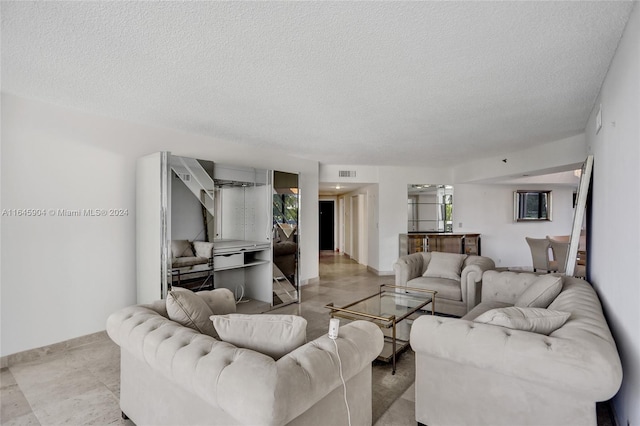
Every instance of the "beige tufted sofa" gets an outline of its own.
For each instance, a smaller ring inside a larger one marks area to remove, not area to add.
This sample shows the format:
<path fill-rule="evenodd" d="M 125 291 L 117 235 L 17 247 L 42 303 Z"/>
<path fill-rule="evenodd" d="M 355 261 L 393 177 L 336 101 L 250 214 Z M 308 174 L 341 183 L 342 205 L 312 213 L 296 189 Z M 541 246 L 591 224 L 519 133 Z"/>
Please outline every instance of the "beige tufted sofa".
<path fill-rule="evenodd" d="M 433 252 L 421 252 L 399 257 L 393 266 L 395 273 L 395 285 L 401 287 L 412 287 L 438 291 L 436 298 L 436 312 L 458 316 L 462 316 L 479 303 L 483 271 L 495 269 L 495 264 L 493 260 L 487 257 L 474 255 L 463 255 L 452 253 L 445 253 L 435 252 L 438 256 L 464 259 L 455 279 L 422 276 L 430 265 Z"/>
<path fill-rule="evenodd" d="M 416 355 L 416 418 L 418 422 L 432 426 L 447 425 L 597 425 L 595 402 L 608 400 L 618 392 L 622 378 L 622 369 L 616 346 L 603 314 L 597 294 L 589 283 L 582 279 L 563 277 L 561 292 L 547 309 L 571 313 L 569 319 L 558 329 L 547 335 L 473 322 L 481 314 L 491 309 L 510 306 L 537 279 L 538 274 L 488 271 L 483 275 L 482 302 L 462 319 L 422 316 L 413 323 L 410 340 Z"/>
<path fill-rule="evenodd" d="M 138 425 L 193 425 L 197 424 L 220 425 L 311 425 L 346 424 L 346 410 L 334 343 L 326 335 L 299 347 L 276 361 L 268 356 L 248 349 L 242 349 L 171 321 L 168 317 L 165 301 L 161 300 L 152 304 L 127 307 L 111 315 L 107 322 L 107 333 L 121 348 L 121 375 L 120 404 L 122 411 Z M 372 417 L 371 363 L 382 350 L 383 337 L 379 327 L 369 322 L 357 321 L 340 327 L 340 337 L 336 340 L 348 391 L 348 399 L 352 425 L 370 425 Z"/>

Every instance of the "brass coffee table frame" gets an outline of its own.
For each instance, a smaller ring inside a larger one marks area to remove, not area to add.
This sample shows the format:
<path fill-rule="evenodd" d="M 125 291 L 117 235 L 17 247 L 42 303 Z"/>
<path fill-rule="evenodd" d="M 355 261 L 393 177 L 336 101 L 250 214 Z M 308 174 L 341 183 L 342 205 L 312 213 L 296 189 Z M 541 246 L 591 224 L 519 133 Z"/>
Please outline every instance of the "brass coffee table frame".
<path fill-rule="evenodd" d="M 414 314 L 430 303 L 431 303 L 431 315 L 434 315 L 437 291 L 408 287 L 383 284 L 380 288 L 379 292 L 354 302 L 342 307 L 336 307 L 332 302 L 324 306 L 330 310 L 330 318 L 337 317 L 354 320 L 368 319 L 375 323 L 382 328 L 392 329 L 392 337 L 385 336 L 385 343 L 391 343 L 392 349 L 391 357 L 378 356 L 378 359 L 387 362 L 392 359 L 392 374 L 396 373 L 396 355 L 409 346 L 409 341 L 401 340 L 397 338 L 396 329 L 397 324 Z M 350 308 L 360 303 L 379 297 L 383 297 L 384 294 L 404 296 L 413 302 L 417 302 L 416 306 L 412 307 L 407 306 L 408 310 L 402 316 L 391 315 L 385 316 L 373 314 L 356 310 Z M 386 292 L 384 288 L 406 290 L 402 292 Z M 417 299 L 421 293 L 428 294 L 423 301 Z M 398 349 L 398 342 L 402 344 Z"/>

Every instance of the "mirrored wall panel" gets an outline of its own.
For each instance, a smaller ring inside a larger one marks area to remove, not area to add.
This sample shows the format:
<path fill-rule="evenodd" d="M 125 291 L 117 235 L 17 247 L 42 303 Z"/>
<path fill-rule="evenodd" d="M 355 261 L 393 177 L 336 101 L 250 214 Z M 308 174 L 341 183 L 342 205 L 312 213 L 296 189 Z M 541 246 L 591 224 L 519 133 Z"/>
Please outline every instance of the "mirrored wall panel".
<path fill-rule="evenodd" d="M 441 184 L 408 184 L 408 217 L 407 232 L 453 232 L 453 186 Z"/>
<path fill-rule="evenodd" d="M 271 264 L 269 174 L 267 170 L 220 164 L 209 161 L 170 155 L 170 163 L 172 175 L 170 205 L 171 209 L 171 263 L 170 268 L 171 286 L 188 288 L 195 291 L 224 287 L 233 291 L 238 302 L 253 299 L 272 305 L 271 272 L 269 266 Z"/>
<path fill-rule="evenodd" d="M 299 301 L 298 286 L 299 281 L 298 270 L 299 243 L 298 238 L 299 208 L 299 191 L 298 174 L 274 171 L 273 176 L 272 210 L 273 226 L 272 230 L 273 246 L 273 306 Z"/>

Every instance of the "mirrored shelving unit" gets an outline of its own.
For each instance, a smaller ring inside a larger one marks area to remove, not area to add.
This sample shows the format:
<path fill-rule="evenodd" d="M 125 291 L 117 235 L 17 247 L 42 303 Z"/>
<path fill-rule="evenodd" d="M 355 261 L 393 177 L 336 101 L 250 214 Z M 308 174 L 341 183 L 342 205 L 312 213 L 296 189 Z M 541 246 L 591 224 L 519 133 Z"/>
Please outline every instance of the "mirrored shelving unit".
<path fill-rule="evenodd" d="M 217 163 L 212 161 L 172 155 L 166 151 L 139 158 L 137 165 L 137 257 L 138 303 L 147 303 L 165 297 L 172 287 L 184 287 L 194 291 L 218 288 L 228 288 L 234 293 L 238 302 L 257 301 L 263 310 L 285 303 L 298 301 L 297 282 L 297 194 L 295 200 L 295 224 L 290 221 L 296 238 L 295 262 L 285 278 L 290 284 L 283 293 L 276 277 L 277 271 L 274 252 L 273 232 L 275 221 L 273 206 L 275 189 L 273 183 L 279 172 Z"/>

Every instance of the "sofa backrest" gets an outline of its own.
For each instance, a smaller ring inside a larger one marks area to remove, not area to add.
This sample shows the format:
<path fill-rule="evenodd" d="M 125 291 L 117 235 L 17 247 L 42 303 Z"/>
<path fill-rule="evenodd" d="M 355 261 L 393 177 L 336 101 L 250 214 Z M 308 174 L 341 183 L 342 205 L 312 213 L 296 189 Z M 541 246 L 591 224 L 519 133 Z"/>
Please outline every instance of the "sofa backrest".
<path fill-rule="evenodd" d="M 565 312 L 570 312 L 571 316 L 564 326 L 552 333 L 550 336 L 557 337 L 569 337 L 584 333 L 585 338 L 595 338 L 604 340 L 615 346 L 615 343 L 609 328 L 606 322 L 600 301 L 593 287 L 585 280 L 572 277 L 563 277 L 563 287 L 561 292 L 556 298 L 547 308 Z"/>
<path fill-rule="evenodd" d="M 495 263 L 489 258 L 484 256 L 474 255 L 467 255 L 467 256 L 463 263 L 463 269 L 468 266 L 473 265 L 486 265 L 487 262 L 490 262 L 493 266 L 491 267 L 495 267 Z"/>
<path fill-rule="evenodd" d="M 501 271 L 489 270 L 484 272 L 482 279 L 481 301 L 495 301 L 504 303 L 513 304 L 523 291 L 541 275 L 537 274 L 523 272 Z"/>
<path fill-rule="evenodd" d="M 550 304 L 547 309 L 569 312 L 571 316 L 564 326 L 554 332 L 549 336 L 560 337 L 568 337 L 573 336 L 577 333 L 584 333 L 588 335 L 594 335 L 614 345 L 613 338 L 606 322 L 598 296 L 592 286 L 585 280 L 573 277 L 562 276 L 563 284 L 561 292 Z M 494 301 L 513 304 L 526 288 L 540 277 L 540 274 L 529 273 L 525 272 L 521 273 L 509 271 L 487 271 L 483 274 L 481 302 Z"/>
<path fill-rule="evenodd" d="M 481 256 L 475 255 L 467 255 L 462 265 L 462 269 L 468 266 L 478 264 L 482 264 L 486 263 L 489 258 Z M 425 272 L 431 259 L 432 252 L 418 252 L 408 256 L 420 256 L 423 258 L 421 275 Z M 460 255 L 455 253 L 450 253 L 453 255 Z"/>

